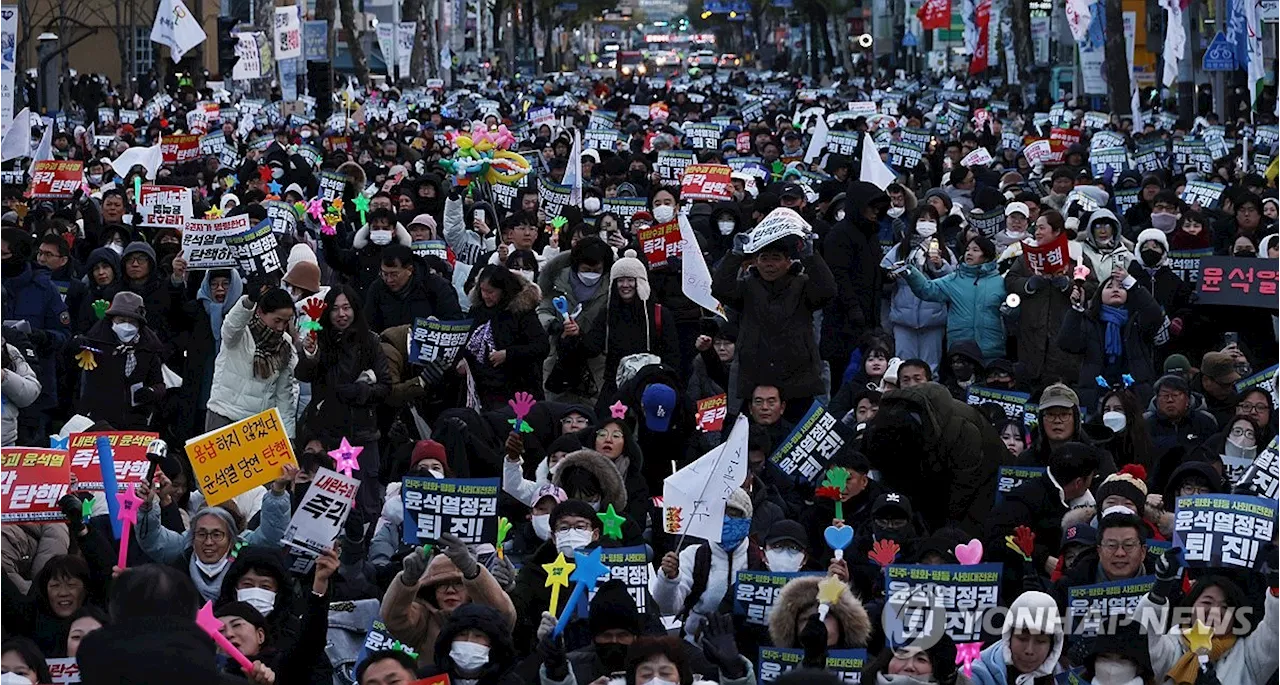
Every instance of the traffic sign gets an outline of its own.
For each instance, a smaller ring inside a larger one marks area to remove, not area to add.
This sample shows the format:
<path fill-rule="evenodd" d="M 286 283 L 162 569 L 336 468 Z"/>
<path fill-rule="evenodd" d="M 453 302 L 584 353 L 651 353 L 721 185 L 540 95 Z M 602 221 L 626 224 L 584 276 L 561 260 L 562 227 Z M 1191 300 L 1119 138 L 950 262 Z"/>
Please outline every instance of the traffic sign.
<path fill-rule="evenodd" d="M 1237 68 L 1234 48 L 1227 40 L 1223 32 L 1219 31 L 1214 37 L 1204 54 L 1202 65 L 1203 71 L 1233 71 Z"/>
<path fill-rule="evenodd" d="M 907 31 L 904 35 L 902 42 L 903 47 L 917 47 L 919 43 L 916 36 L 913 32 Z"/>

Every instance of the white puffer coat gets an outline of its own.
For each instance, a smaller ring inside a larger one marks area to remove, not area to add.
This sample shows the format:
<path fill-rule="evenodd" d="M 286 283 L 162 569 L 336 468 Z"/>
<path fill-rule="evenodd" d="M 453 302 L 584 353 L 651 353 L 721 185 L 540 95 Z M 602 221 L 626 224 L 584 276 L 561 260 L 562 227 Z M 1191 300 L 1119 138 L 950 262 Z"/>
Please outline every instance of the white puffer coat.
<path fill-rule="evenodd" d="M 297 361 L 296 348 L 285 367 L 268 379 L 256 378 L 253 363 L 256 345 L 247 327 L 254 312 L 254 306 L 245 295 L 225 316 L 222 327 L 222 346 L 216 359 L 211 393 L 207 406 L 208 410 L 235 421 L 241 420 L 274 407 L 278 409 L 287 435 L 292 439 L 295 434 L 295 410 L 298 394 L 298 385 L 294 378 L 294 371 Z"/>

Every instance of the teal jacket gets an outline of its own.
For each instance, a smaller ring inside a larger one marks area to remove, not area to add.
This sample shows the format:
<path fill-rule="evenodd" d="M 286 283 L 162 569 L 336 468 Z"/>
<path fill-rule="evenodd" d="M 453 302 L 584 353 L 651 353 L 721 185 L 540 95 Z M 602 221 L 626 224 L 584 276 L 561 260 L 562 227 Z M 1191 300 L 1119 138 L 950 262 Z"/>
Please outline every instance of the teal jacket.
<path fill-rule="evenodd" d="M 947 319 L 947 338 L 950 344 L 966 340 L 974 340 L 978 345 L 986 363 L 1005 356 L 1006 340 L 1004 326 L 999 308 L 1005 297 L 1005 285 L 995 263 L 990 262 L 975 266 L 961 264 L 951 273 L 932 281 L 912 265 L 906 275 L 907 283 L 914 294 L 922 300 L 949 303 Z"/>

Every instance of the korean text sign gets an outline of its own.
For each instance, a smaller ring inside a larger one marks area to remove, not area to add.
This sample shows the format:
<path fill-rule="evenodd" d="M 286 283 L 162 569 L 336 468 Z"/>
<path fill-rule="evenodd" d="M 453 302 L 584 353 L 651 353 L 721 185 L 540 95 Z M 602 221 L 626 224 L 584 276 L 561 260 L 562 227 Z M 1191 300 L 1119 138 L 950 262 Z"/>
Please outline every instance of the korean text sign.
<path fill-rule="evenodd" d="M 1174 519 L 1174 545 L 1183 548 L 1183 559 L 1189 567 L 1253 568 L 1260 549 L 1271 541 L 1275 530 L 1277 507 L 1276 501 L 1248 495 L 1179 496 Z"/>
<path fill-rule="evenodd" d="M 973 565 L 890 565 L 885 569 L 886 613 L 891 611 L 900 619 L 901 639 L 909 640 L 925 636 L 930 625 L 928 618 L 935 608 L 945 612 L 945 633 L 957 643 L 979 642 L 983 640 L 982 617 L 986 610 L 996 605 L 1002 571 L 1001 563 L 984 563 Z"/>
<path fill-rule="evenodd" d="M 498 529 L 497 504 L 500 483 L 498 478 L 474 479 L 436 479 L 423 477 L 407 476 L 403 479 L 401 495 L 404 507 L 403 541 L 407 544 L 419 544 L 424 541 L 435 540 L 447 533 L 455 535 L 468 544 L 496 543 Z"/>
<path fill-rule="evenodd" d="M 759 685 L 772 682 L 787 671 L 800 667 L 803 662 L 804 650 L 799 648 L 760 647 L 757 668 L 757 677 Z M 834 649 L 827 652 L 825 670 L 834 674 L 843 682 L 854 684 L 860 683 L 863 668 L 866 662 L 867 654 L 865 649 Z"/>
<path fill-rule="evenodd" d="M 209 269 L 235 267 L 237 263 L 224 239 L 224 234 L 249 230 L 249 218 L 247 214 L 233 217 L 210 220 L 191 220 L 185 226 L 181 238 L 182 252 L 190 269 Z"/>
<path fill-rule="evenodd" d="M 451 321 L 440 321 L 424 318 L 416 318 L 411 333 L 409 342 L 409 358 L 415 363 L 438 362 L 448 365 L 454 362 L 470 334 L 473 322 L 469 320 Z"/>
<path fill-rule="evenodd" d="M 78 433 L 70 435 L 68 444 L 71 461 L 71 474 L 77 478 L 77 489 L 99 491 L 104 488 L 96 445 L 97 437 L 107 437 L 112 447 L 112 456 L 119 490 L 123 491 L 128 483 L 142 483 L 151 466 L 146 454 L 150 442 L 160 436 L 156 432 L 118 431 L 116 432 Z"/>
<path fill-rule="evenodd" d="M 795 577 L 823 575 L 819 573 L 788 573 L 764 571 L 738 571 L 734 586 L 734 615 L 745 616 L 745 622 L 750 625 L 767 626 L 769 616 L 784 586 Z"/>
<path fill-rule="evenodd" d="M 681 198 L 688 200 L 726 201 L 731 200 L 733 187 L 731 176 L 732 171 L 729 166 L 720 164 L 691 164 L 685 167 L 681 180 Z"/>
<path fill-rule="evenodd" d="M 35 163 L 31 179 L 31 198 L 36 199 L 70 199 L 83 183 L 83 161 L 74 161 L 41 160 Z"/>
<path fill-rule="evenodd" d="M 142 217 L 141 225 L 148 227 L 167 227 L 181 230 L 189 220 L 193 218 L 191 189 L 179 186 L 142 185 L 141 196 L 138 207 Z"/>
<path fill-rule="evenodd" d="M 769 459 L 784 472 L 793 477 L 798 475 L 810 482 L 815 482 L 824 471 L 829 462 L 845 443 L 845 438 L 839 431 L 837 417 L 829 413 L 820 402 L 815 401 L 806 414 Z"/>
<path fill-rule="evenodd" d="M 57 501 L 69 491 L 70 459 L 66 450 L 41 448 L 7 447 L 0 451 L 0 503 L 0 522 L 9 523 L 44 522 L 60 520 L 64 518 Z"/>
<path fill-rule="evenodd" d="M 286 465 L 298 465 L 277 409 L 273 408 L 248 418 L 193 438 L 186 443 L 187 454 L 196 477 L 197 484 L 204 494 L 209 505 L 215 506 L 253 488 L 269 483 L 282 476 Z"/>
<path fill-rule="evenodd" d="M 1137 578 L 1120 580 L 1090 585 L 1069 587 L 1068 610 L 1069 634 L 1086 637 L 1096 636 L 1102 627 L 1108 624 L 1112 616 L 1123 617 L 1132 615 L 1140 599 L 1150 591 L 1154 583 L 1154 576 L 1142 576 Z"/>
<path fill-rule="evenodd" d="M 1263 308 L 1277 310 L 1278 269 L 1274 260 L 1235 257 L 1207 256 L 1200 259 L 1197 293 L 1200 303 L 1206 305 L 1231 305 Z"/>
<path fill-rule="evenodd" d="M 674 220 L 669 222 L 646 227 L 637 232 L 637 237 L 650 267 L 665 266 L 669 258 L 679 256 L 681 252 L 680 229 L 678 221 Z"/>
<path fill-rule="evenodd" d="M 312 558 L 331 548 L 348 515 L 359 486 L 359 481 L 321 466 L 317 472 L 292 518 L 282 540 L 285 545 L 303 550 Z"/>

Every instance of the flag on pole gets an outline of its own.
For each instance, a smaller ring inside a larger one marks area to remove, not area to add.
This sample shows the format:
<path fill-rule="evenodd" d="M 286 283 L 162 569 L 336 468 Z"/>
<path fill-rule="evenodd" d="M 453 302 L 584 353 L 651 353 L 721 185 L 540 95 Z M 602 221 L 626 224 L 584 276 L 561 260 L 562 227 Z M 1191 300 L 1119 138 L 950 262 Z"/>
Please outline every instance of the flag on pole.
<path fill-rule="evenodd" d="M 817 118 L 805 156 L 804 160 L 807 165 L 819 158 L 828 141 L 829 133 L 829 128 L 825 120 L 825 116 L 817 116 Z"/>
<path fill-rule="evenodd" d="M 682 293 L 693 302 L 724 319 L 727 319 L 723 306 L 711 293 L 712 277 L 705 260 L 695 234 L 687 217 L 682 215 L 678 219 L 682 241 L 681 272 L 681 283 Z"/>
<path fill-rule="evenodd" d="M 15 115 L 8 128 L 4 131 L 0 145 L 0 162 L 28 156 L 31 154 L 31 115 L 28 108 L 24 108 Z"/>
<path fill-rule="evenodd" d="M 134 166 L 141 165 L 146 169 L 146 179 L 154 180 L 157 172 L 163 161 L 161 146 L 161 141 L 157 140 L 156 144 L 150 147 L 131 147 L 110 163 L 117 176 L 125 177 Z"/>
<path fill-rule="evenodd" d="M 951 24 L 951 0 L 925 0 L 918 11 L 917 16 L 920 21 L 923 30 L 944 29 L 949 29 Z"/>
<path fill-rule="evenodd" d="M 176 63 L 180 61 L 185 53 L 206 41 L 207 35 L 198 21 L 187 8 L 182 0 L 160 0 L 150 37 L 151 41 L 171 47 L 171 58 Z"/>
<path fill-rule="evenodd" d="M 1166 33 L 1163 51 L 1163 67 L 1162 82 L 1165 87 L 1169 87 L 1176 81 L 1180 62 L 1185 55 L 1186 33 L 1183 25 L 1182 10 L 1179 0 L 1160 0 L 1161 5 L 1166 9 Z"/>
<path fill-rule="evenodd" d="M 870 133 L 863 133 L 861 151 L 860 180 L 872 183 L 883 190 L 895 181 L 896 175 L 885 163 L 881 158 L 879 151 Z"/>
<path fill-rule="evenodd" d="M 53 159 L 52 145 L 53 131 L 55 127 L 55 122 L 50 119 L 45 126 L 40 142 L 32 155 L 32 160 L 28 170 L 28 176 L 33 175 L 36 162 Z"/>
<path fill-rule="evenodd" d="M 575 128 L 574 133 L 574 140 L 563 181 L 564 185 L 570 186 L 569 204 L 575 206 L 581 206 L 582 200 L 582 187 L 583 183 L 581 159 L 582 155 L 581 134 L 579 130 Z"/>
<path fill-rule="evenodd" d="M 1069 28 L 1073 38 L 1077 42 L 1083 41 L 1088 34 L 1089 28 L 1092 22 L 1091 6 L 1094 0 L 1066 0 L 1065 10 Z"/>

